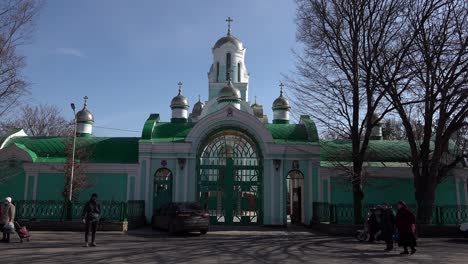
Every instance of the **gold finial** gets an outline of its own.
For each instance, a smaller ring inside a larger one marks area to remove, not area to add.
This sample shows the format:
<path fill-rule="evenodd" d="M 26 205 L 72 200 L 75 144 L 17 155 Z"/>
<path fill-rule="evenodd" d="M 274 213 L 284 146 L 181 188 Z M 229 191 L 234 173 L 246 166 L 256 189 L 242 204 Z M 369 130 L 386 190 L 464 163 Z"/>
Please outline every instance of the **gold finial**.
<path fill-rule="evenodd" d="M 283 90 L 284 84 L 283 85 L 282 81 L 280 81 L 280 86 L 279 84 L 280 88 L 280 96 L 284 95 L 283 94 Z"/>
<path fill-rule="evenodd" d="M 181 93 L 181 91 L 183 83 L 179 81 L 178 84 L 179 88 L 178 89 L 179 96 Z"/>
<path fill-rule="evenodd" d="M 85 96 L 83 97 L 84 101 L 84 107 L 88 106 L 87 105 L 87 100 L 89 99 L 88 96 Z"/>
<path fill-rule="evenodd" d="M 229 16 L 226 20 L 227 23 L 228 21 L 228 31 L 227 35 L 230 35 L 231 33 L 231 22 L 233 22 L 233 19 Z"/>
<path fill-rule="evenodd" d="M 198 95 L 198 101 L 201 102 L 201 97 L 202 96 Z"/>

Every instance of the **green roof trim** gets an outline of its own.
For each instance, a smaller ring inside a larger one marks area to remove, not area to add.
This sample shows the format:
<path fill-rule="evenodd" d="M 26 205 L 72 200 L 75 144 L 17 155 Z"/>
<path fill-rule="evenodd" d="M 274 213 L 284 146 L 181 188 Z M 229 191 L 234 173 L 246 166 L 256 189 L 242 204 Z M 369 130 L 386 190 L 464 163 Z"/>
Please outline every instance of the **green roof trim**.
<path fill-rule="evenodd" d="M 25 145 L 17 143 L 14 143 L 15 146 L 21 149 L 27 153 L 28 153 L 28 154 L 31 158 L 34 163 L 37 159 L 38 158 L 35 152 L 25 146 Z"/>
<path fill-rule="evenodd" d="M 171 123 L 187 123 L 188 121 L 188 119 L 186 118 L 171 118 Z"/>
<path fill-rule="evenodd" d="M 76 137 L 76 150 L 83 149 L 90 151 L 91 155 L 89 162 L 96 163 L 138 163 L 138 142 L 139 138 L 100 137 L 99 137 Z M 68 142 L 71 142 L 72 138 L 70 137 L 15 137 L 9 141 L 6 147 L 12 146 L 13 144 L 27 152 L 32 157 L 34 162 L 64 162 L 67 158 L 65 152 L 65 147 Z"/>
<path fill-rule="evenodd" d="M 160 116 L 159 114 L 150 114 L 149 118 L 146 121 L 143 128 L 142 135 L 141 139 L 151 139 L 153 132 L 153 130 L 157 122 L 159 122 Z"/>
<path fill-rule="evenodd" d="M 273 124 L 289 124 L 289 120 L 278 119 L 274 119 L 273 122 Z"/>

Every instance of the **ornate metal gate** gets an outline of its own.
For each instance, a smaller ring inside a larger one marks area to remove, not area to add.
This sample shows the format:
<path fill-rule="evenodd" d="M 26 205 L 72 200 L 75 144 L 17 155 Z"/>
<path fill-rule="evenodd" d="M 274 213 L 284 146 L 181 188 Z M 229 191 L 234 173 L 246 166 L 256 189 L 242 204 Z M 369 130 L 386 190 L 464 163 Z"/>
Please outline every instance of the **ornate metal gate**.
<path fill-rule="evenodd" d="M 197 160 L 197 168 L 200 203 L 209 211 L 211 224 L 240 225 L 255 225 L 262 224 L 262 159 L 260 150 L 257 143 L 245 132 L 234 129 L 220 129 L 215 131 L 203 141 L 200 147 Z"/>

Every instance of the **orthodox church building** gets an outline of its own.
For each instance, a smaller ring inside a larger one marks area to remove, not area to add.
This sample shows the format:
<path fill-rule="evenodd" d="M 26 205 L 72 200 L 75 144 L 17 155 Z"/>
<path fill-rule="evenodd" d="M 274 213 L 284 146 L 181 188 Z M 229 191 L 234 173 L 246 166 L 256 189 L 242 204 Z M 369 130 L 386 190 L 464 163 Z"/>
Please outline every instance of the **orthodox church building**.
<path fill-rule="evenodd" d="M 352 195 L 349 180 L 342 168 L 350 165 L 351 154 L 351 143 L 343 140 L 319 140 L 316 125 L 310 116 L 302 115 L 296 124 L 290 120 L 291 107 L 280 86 L 278 90 L 278 98 L 266 107 L 274 112 L 271 122 L 264 113 L 264 106 L 249 98 L 249 73 L 246 62 L 246 49 L 241 41 L 232 34 L 229 26 L 227 34 L 216 41 L 212 49 L 213 58 L 208 75 L 208 98 L 203 102 L 200 97 L 191 107 L 188 99 L 183 94 L 182 82 L 175 97 L 167 99 L 172 112 L 170 117 L 152 113 L 142 126 L 141 137 L 93 137 L 94 117 L 86 100 L 82 110 L 76 114 L 77 129 L 76 149 L 89 151 L 90 157 L 82 164 L 86 174 L 92 178 L 94 183 L 91 187 L 81 191 L 78 199 L 86 200 L 92 192 L 98 193 L 101 200 L 125 201 L 130 200 L 145 200 L 145 216 L 149 222 L 154 210 L 166 202 L 196 201 L 209 210 L 211 224 L 236 225 L 285 225 L 291 222 L 308 224 L 314 216 L 314 203 L 352 204 Z M 0 137 L 0 161 L 6 161 L 16 173 L 0 183 L 0 196 L 11 196 L 18 200 L 61 200 L 65 182 L 63 165 L 67 162 L 66 145 L 72 139 L 64 137 L 33 137 L 26 135 L 21 128 Z M 413 182 L 409 159 L 410 148 L 406 142 L 382 140 L 381 128 L 377 127 L 369 146 L 369 154 L 365 164 L 364 203 L 394 202 L 405 199 L 409 204 L 415 204 Z M 467 170 L 460 166 L 452 171 L 437 189 L 437 203 L 443 205 L 468 205 Z"/>

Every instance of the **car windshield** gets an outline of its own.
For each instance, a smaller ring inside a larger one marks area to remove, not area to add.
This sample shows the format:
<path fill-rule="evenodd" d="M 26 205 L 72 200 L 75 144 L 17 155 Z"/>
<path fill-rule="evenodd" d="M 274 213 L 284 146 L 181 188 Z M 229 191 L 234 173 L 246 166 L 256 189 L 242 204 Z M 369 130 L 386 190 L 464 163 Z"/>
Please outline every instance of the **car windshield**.
<path fill-rule="evenodd" d="M 203 209 L 197 204 L 195 203 L 185 203 L 183 204 L 179 204 L 178 207 L 180 211 L 186 211 L 184 212 L 191 211 L 199 211 Z"/>

